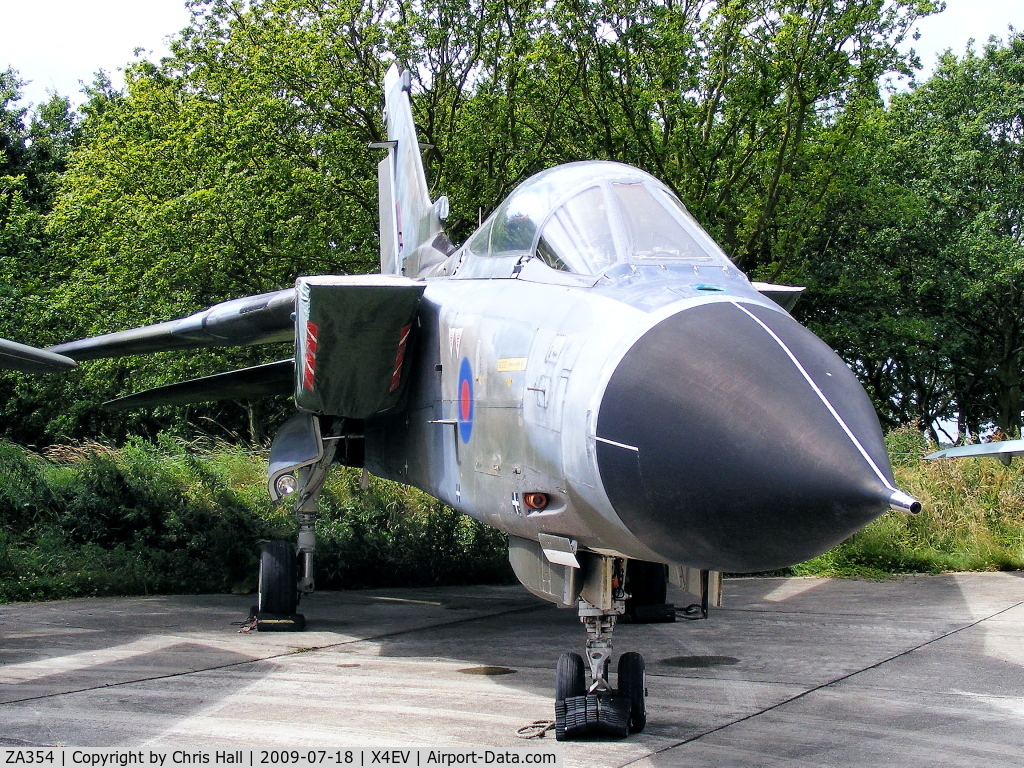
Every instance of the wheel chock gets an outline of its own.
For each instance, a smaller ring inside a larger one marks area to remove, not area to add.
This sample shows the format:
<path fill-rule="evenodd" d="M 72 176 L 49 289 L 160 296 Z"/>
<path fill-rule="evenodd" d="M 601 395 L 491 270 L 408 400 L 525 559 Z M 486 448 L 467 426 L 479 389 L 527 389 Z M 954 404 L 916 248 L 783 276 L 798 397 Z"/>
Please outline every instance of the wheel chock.
<path fill-rule="evenodd" d="M 556 740 L 561 741 L 586 737 L 603 735 L 615 738 L 622 738 L 628 735 L 631 703 L 628 698 L 617 695 L 588 694 L 555 701 Z"/>
<path fill-rule="evenodd" d="M 304 631 L 306 624 L 305 617 L 301 614 L 283 615 L 264 612 L 258 612 L 253 616 L 256 632 L 281 632 Z"/>

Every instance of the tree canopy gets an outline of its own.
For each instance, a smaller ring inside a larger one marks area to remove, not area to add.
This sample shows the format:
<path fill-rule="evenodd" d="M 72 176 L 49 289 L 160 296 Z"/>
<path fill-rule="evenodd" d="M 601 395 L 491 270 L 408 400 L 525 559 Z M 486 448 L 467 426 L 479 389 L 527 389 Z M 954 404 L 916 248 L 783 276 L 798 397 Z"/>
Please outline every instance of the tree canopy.
<path fill-rule="evenodd" d="M 460 242 L 523 178 L 557 163 L 597 157 L 643 167 L 670 185 L 743 270 L 757 278 L 810 284 L 801 314 L 859 373 L 890 426 L 959 414 L 972 432 L 991 422 L 1011 432 L 1021 426 L 1021 333 L 1021 182 L 1022 38 L 1016 34 L 960 57 L 948 53 L 930 79 L 886 101 L 879 85 L 890 74 L 912 75 L 916 62 L 902 47 L 916 20 L 940 8 L 929 0 L 569 0 L 553 3 L 536 0 L 194 0 L 192 24 L 173 42 L 171 57 L 129 66 L 123 92 L 99 79 L 78 117 L 59 97 L 31 114 L 17 106 L 18 73 L 0 74 L 0 254 L 4 267 L 4 335 L 42 344 L 185 315 L 220 300 L 285 287 L 301 274 L 371 272 L 377 265 L 376 151 L 366 145 L 381 140 L 380 89 L 386 67 L 396 60 L 414 74 L 413 101 L 433 193 L 451 199 L 450 236 Z M 115 417 L 97 411 L 97 403 L 132 390 L 271 359 L 276 350 L 248 349 L 92 363 L 67 376 L 33 380 L 11 374 L 0 377 L 0 403 L 7 435 L 28 442 L 156 429 L 185 419 L 214 421 L 238 431 L 273 412 L 274 405 L 224 406 Z"/>
<path fill-rule="evenodd" d="M 1020 432 L 1024 365 L 1024 178 L 1024 37 L 1013 33 L 1006 43 L 989 43 L 979 54 L 970 49 L 961 59 L 947 52 L 932 77 L 911 92 L 894 96 L 888 109 L 878 111 L 857 152 L 857 162 L 848 165 L 845 187 L 816 238 L 811 261 L 813 319 L 816 326 L 867 382 L 885 419 L 892 425 L 918 419 L 925 424 L 959 413 L 961 426 L 976 435 L 986 424 L 995 424 L 1008 434 Z"/>

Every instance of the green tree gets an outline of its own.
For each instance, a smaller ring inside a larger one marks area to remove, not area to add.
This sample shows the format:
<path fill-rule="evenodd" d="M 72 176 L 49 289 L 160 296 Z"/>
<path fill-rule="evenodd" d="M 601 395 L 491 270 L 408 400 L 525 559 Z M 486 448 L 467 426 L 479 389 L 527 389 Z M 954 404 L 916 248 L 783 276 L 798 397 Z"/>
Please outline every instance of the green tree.
<path fill-rule="evenodd" d="M 54 343 L 62 338 L 60 331 L 43 320 L 48 310 L 46 297 L 52 278 L 50 254 L 52 241 L 45 228 L 46 218 L 51 211 L 56 192 L 56 183 L 66 166 L 68 157 L 79 136 L 78 120 L 67 99 L 54 95 L 34 110 L 21 105 L 21 81 L 15 71 L 0 72 L 0 336 L 40 345 Z M 0 411 L 3 415 L 4 433 L 30 441 L 40 433 L 23 429 L 35 416 L 35 395 L 31 393 L 31 377 L 11 372 L 0 372 Z"/>
<path fill-rule="evenodd" d="M 858 133 L 878 101 L 878 79 L 889 72 L 909 72 L 912 60 L 895 48 L 914 20 L 938 7 L 927 0 L 775 0 L 757 5 L 706 0 L 566 0 L 418 0 L 196 0 L 192 22 L 160 64 L 142 61 L 129 68 L 123 95 L 97 84 L 88 103 L 82 141 L 59 185 L 59 199 L 45 230 L 56 244 L 49 255 L 46 328 L 65 338 L 108 332 L 193 312 L 219 300 L 288 286 L 299 274 L 370 271 L 377 265 L 376 152 L 366 146 L 381 139 L 380 87 L 386 67 L 395 59 L 414 73 L 414 108 L 425 144 L 431 187 L 452 199 L 451 236 L 460 241 L 521 179 L 555 163 L 592 158 L 619 160 L 645 168 L 672 185 L 744 268 L 769 278 L 799 273 L 808 257 L 804 244 L 825 212 Z M 276 350 L 254 349 L 90 363 L 71 376 L 46 381 L 36 397 L 70 404 L 57 416 L 27 418 L 46 435 L 79 436 L 101 430 L 113 436 L 168 425 L 165 413 L 105 417 L 93 404 L 127 391 L 273 358 Z M 192 410 L 189 418 L 224 419 L 240 430 L 253 412 L 227 405 Z"/>
<path fill-rule="evenodd" d="M 35 342 L 46 338 L 30 319 L 49 271 L 48 257 L 49 241 L 45 232 L 45 218 L 52 208 L 56 181 L 65 168 L 68 156 L 78 137 L 78 121 L 67 99 L 56 95 L 34 110 L 20 105 L 22 83 L 15 71 L 0 72 L 0 335 Z"/>
<path fill-rule="evenodd" d="M 300 274 L 370 271 L 377 264 L 375 171 L 378 157 L 366 144 L 379 138 L 380 113 L 368 91 L 379 88 L 379 77 L 361 75 L 355 55 L 367 56 L 360 46 L 326 45 L 348 23 L 354 30 L 375 29 L 380 18 L 364 18 L 358 3 L 318 24 L 299 24 L 291 12 L 305 3 L 267 3 L 263 9 L 243 11 L 238 3 L 217 2 L 198 10 L 194 25 L 174 45 L 174 55 L 159 65 L 143 61 L 128 69 L 123 95 L 99 87 L 86 107 L 85 140 L 62 179 L 60 199 L 47 225 L 56 242 L 51 268 L 60 278 L 49 297 L 52 310 L 47 320 L 69 338 L 112 331 L 183 315 L 227 298 L 287 287 Z M 259 348 L 95 363 L 40 388 L 40 396 L 70 404 L 41 427 L 49 435 L 81 436 L 101 431 L 116 438 L 132 431 L 149 432 L 184 418 L 218 423 L 229 431 L 245 429 L 267 417 L 262 405 L 217 405 L 190 410 L 112 416 L 96 410 L 97 403 L 129 391 L 285 356 L 287 351 Z M 364 93 L 351 92 L 358 81 Z"/>
<path fill-rule="evenodd" d="M 1024 366 L 1024 243 L 1021 230 L 1024 201 L 1024 37 L 1011 32 L 1006 43 L 990 42 L 980 54 L 969 49 L 961 59 L 947 52 L 933 75 L 910 93 L 895 96 L 863 147 L 860 165 L 849 173 L 842 202 L 817 238 L 812 280 L 821 295 L 811 298 L 812 320 L 871 386 L 877 404 L 891 424 L 959 414 L 961 427 L 974 434 L 989 423 L 1012 435 L 1020 431 Z"/>
<path fill-rule="evenodd" d="M 799 273 L 804 263 L 802 245 L 823 214 L 862 123 L 880 102 L 878 82 L 887 72 L 911 73 L 914 59 L 896 49 L 915 20 L 940 6 L 929 2 L 771 2 L 758 4 L 702 1 L 572 2 L 560 3 L 481 3 L 477 16 L 485 20 L 490 7 L 494 20 L 480 37 L 467 39 L 461 48 L 475 53 L 458 58 L 474 87 L 454 134 L 458 148 L 449 147 L 442 171 L 457 189 L 473 189 L 477 200 L 499 200 L 513 182 L 552 163 L 593 158 L 618 160 L 642 167 L 670 184 L 743 268 L 773 279 Z M 447 35 L 445 45 L 455 45 L 459 35 Z"/>

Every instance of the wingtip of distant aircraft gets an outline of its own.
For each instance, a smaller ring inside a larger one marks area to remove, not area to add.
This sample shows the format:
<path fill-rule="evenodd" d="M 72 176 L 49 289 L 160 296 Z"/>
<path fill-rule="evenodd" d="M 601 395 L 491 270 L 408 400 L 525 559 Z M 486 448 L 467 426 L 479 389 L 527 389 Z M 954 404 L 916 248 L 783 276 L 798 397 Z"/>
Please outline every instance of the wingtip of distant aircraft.
<path fill-rule="evenodd" d="M 944 458 L 956 458 L 982 456 L 1008 457 L 1020 455 L 1024 455 L 1024 439 L 996 441 L 991 442 L 945 448 L 925 456 L 925 460 L 932 460 Z"/>

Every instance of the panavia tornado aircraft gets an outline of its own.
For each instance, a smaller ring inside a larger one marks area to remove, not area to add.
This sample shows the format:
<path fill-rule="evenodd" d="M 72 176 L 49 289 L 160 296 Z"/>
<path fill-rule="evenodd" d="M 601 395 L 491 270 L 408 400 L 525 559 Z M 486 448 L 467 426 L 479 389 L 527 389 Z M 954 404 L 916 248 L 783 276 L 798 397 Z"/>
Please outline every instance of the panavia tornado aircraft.
<path fill-rule="evenodd" d="M 5 339 L 0 338 L 0 368 L 12 369 L 19 371 L 33 373 L 65 371 L 73 369 L 76 365 L 75 361 L 61 355 Z"/>
<path fill-rule="evenodd" d="M 921 505 L 896 487 L 875 413 L 866 394 L 842 360 L 782 308 L 800 290 L 750 283 L 665 184 L 635 168 L 612 162 L 578 162 L 545 170 L 520 184 L 460 248 L 443 234 L 448 198 L 431 201 L 411 112 L 409 75 L 392 66 L 385 79 L 386 156 L 379 165 L 381 275 L 299 277 L 294 288 L 228 301 L 186 318 L 55 346 L 52 351 L 78 360 L 177 349 L 295 341 L 295 358 L 151 390 L 114 401 L 112 407 L 136 407 L 291 392 L 299 412 L 276 433 L 269 462 L 269 492 L 274 499 L 292 498 L 298 521 L 297 543 L 273 542 L 261 554 L 257 619 L 267 626 L 295 615 L 298 595 L 313 592 L 314 521 L 324 476 L 333 461 L 417 487 L 509 535 L 509 556 L 516 575 L 531 593 L 577 611 L 587 631 L 586 656 L 564 654 L 556 669 L 556 726 L 560 740 L 596 730 L 623 735 L 645 728 L 645 666 L 638 652 L 621 655 L 614 689 L 609 674 L 615 621 L 634 603 L 636 611 L 665 603 L 666 574 L 694 581 L 706 605 L 715 573 L 760 571 L 796 564 L 829 549 L 890 508 L 915 513 Z"/>

